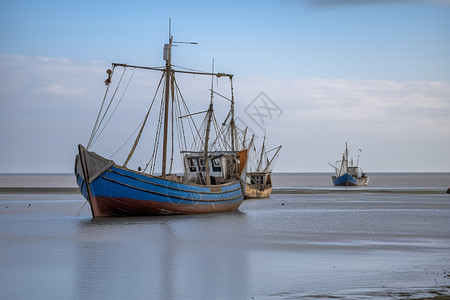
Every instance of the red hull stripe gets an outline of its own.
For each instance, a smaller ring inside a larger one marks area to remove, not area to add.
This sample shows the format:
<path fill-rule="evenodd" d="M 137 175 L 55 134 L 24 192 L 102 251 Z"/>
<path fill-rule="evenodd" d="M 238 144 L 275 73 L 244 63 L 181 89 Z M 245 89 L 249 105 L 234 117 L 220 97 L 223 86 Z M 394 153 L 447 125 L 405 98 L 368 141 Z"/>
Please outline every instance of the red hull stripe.
<path fill-rule="evenodd" d="M 241 203 L 240 201 L 227 203 L 203 205 L 195 205 L 168 203 L 146 200 L 141 200 L 122 198 L 104 197 L 95 197 L 99 210 L 97 217 L 106 216 L 132 216 L 174 214 L 195 214 L 219 212 L 223 212 L 237 210 Z"/>

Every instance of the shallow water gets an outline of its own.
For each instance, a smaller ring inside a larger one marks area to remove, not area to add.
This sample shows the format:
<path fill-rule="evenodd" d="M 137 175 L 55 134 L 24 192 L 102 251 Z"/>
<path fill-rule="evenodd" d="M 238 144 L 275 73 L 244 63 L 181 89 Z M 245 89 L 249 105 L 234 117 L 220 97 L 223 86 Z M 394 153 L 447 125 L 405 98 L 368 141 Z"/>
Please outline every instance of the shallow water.
<path fill-rule="evenodd" d="M 341 299 L 371 299 L 432 297 L 440 293 L 450 296 L 450 196 L 446 194 L 337 194 L 302 195 L 276 194 L 269 199 L 245 201 L 239 210 L 231 213 L 185 216 L 91 219 L 90 209 L 80 195 L 42 194 L 38 195 L 0 194 L 0 299 L 281 299 L 312 299 L 337 297 Z"/>
<path fill-rule="evenodd" d="M 367 173 L 370 179 L 367 187 L 358 187 L 356 188 L 371 189 L 408 189 L 412 190 L 419 189 L 436 189 L 446 191 L 450 186 L 450 173 L 412 173 Z M 316 189 L 344 188 L 342 187 L 333 187 L 331 177 L 334 174 L 330 173 L 274 173 L 273 176 L 274 187 L 277 189 L 291 188 L 296 189 L 296 188 L 305 189 L 311 188 Z"/>
<path fill-rule="evenodd" d="M 369 189 L 373 188 L 380 189 L 396 189 L 400 188 L 419 189 L 436 189 L 445 191 L 450 185 L 450 173 L 369 173 L 370 180 L 368 186 L 364 189 Z M 5 174 L 0 173 L 0 187 L 77 187 L 74 174 Z M 287 188 L 300 189 L 324 189 L 333 188 L 331 177 L 333 173 L 273 173 L 272 175 L 275 189 L 283 189 Z"/>
<path fill-rule="evenodd" d="M 0 173 L 0 187 L 77 187 L 75 175 L 71 173 L 58 173 L 54 174 L 40 173 L 32 173 L 28 174 L 16 173 Z"/>

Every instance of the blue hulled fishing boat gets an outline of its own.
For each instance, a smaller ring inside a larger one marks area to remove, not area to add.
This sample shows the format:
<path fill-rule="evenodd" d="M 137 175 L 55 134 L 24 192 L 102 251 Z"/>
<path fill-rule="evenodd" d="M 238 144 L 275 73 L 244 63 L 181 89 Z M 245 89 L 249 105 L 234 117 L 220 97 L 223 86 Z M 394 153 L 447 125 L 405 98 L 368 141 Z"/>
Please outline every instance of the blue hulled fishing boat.
<path fill-rule="evenodd" d="M 105 126 L 111 118 L 106 115 L 114 113 L 111 102 L 116 94 L 116 88 L 109 104 L 103 102 L 87 147 L 79 145 L 75 163 L 76 180 L 82 194 L 90 204 L 93 217 L 175 214 L 190 214 L 232 211 L 238 209 L 244 198 L 242 181 L 246 167 L 247 149 L 237 150 L 238 137 L 234 120 L 234 100 L 232 84 L 233 75 L 221 73 L 203 72 L 174 68 L 171 63 L 173 39 L 169 32 L 169 43 L 164 46 L 165 67 L 145 67 L 113 63 L 112 70 L 107 70 L 108 77 L 105 82 L 107 89 L 104 100 L 108 96 L 108 92 L 115 70 L 119 68 L 134 70 L 138 69 L 163 72 L 157 90 L 161 88 L 161 107 L 158 111 L 160 121 L 154 130 L 156 135 L 154 148 L 151 160 L 144 169 L 140 167 L 134 170 L 127 166 L 137 147 L 153 106 L 153 101 L 142 122 L 141 126 L 125 162 L 121 165 L 90 150 Z M 215 93 L 211 84 L 211 98 L 208 110 L 197 113 L 190 113 L 175 80 L 175 73 L 183 73 L 199 75 L 208 75 L 214 78 L 226 77 L 230 79 L 231 93 L 231 107 L 227 117 L 228 121 L 223 123 L 221 128 L 217 127 L 213 106 L 213 97 Z M 172 173 L 173 154 L 174 148 L 173 144 L 174 136 L 180 137 L 179 144 L 183 174 Z M 183 129 L 191 128 L 193 148 L 188 149 Z M 201 127 L 195 124 L 193 115 L 205 114 Z M 155 174 L 156 159 L 161 163 L 161 173 Z M 158 148 L 162 143 L 162 156 L 158 155 Z M 211 132 L 216 128 L 214 141 L 209 141 L 214 137 Z M 169 171 L 166 163 L 170 162 Z M 181 122 L 189 122 L 189 126 Z M 171 153 L 169 150 L 172 141 Z"/>
<path fill-rule="evenodd" d="M 358 161 L 356 165 L 353 164 L 353 160 L 352 158 L 349 165 L 348 153 L 349 153 L 346 141 L 346 148 L 344 154 L 343 152 L 342 160 L 336 161 L 336 166 L 333 165 L 329 163 L 335 170 L 335 174 L 332 178 L 333 184 L 335 186 L 366 186 L 369 181 L 369 177 L 363 172 L 361 168 L 358 167 L 359 159 L 358 155 Z"/>

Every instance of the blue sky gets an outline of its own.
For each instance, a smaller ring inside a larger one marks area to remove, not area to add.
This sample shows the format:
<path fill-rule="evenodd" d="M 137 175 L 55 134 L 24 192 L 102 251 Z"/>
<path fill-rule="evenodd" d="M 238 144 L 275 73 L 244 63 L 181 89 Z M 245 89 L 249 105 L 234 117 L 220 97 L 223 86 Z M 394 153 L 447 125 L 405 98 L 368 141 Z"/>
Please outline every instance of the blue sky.
<path fill-rule="evenodd" d="M 262 91 L 275 102 L 284 113 L 273 117 L 267 125 L 268 143 L 284 146 L 274 171 L 332 171 L 327 163 L 338 159 L 347 140 L 354 149 L 362 148 L 361 166 L 367 171 L 450 171 L 450 117 L 450 0 L 296 0 L 204 2 L 196 1 L 0 1 L 0 138 L 4 143 L 0 150 L 0 172 L 71 172 L 77 143 L 86 143 L 104 91 L 104 71 L 114 62 L 154 66 L 162 65 L 162 47 L 168 37 L 168 18 L 172 17 L 172 31 L 175 40 L 199 42 L 197 46 L 181 46 L 174 49 L 174 64 L 208 71 L 214 57 L 216 70 L 235 74 L 235 90 L 241 119 L 251 125 L 244 110 Z"/>
<path fill-rule="evenodd" d="M 2 53 L 95 60 L 132 59 L 152 63 L 158 62 L 160 51 L 159 46 L 166 41 L 168 17 L 172 17 L 175 37 L 182 39 L 194 39 L 201 45 L 182 54 L 188 59 L 189 55 L 198 56 L 198 52 L 207 53 L 227 65 L 231 60 L 238 63 L 232 68 L 249 75 L 282 74 L 286 76 L 371 79 L 428 80 L 449 79 L 450 62 L 446 51 L 450 46 L 450 28 L 449 5 L 428 1 L 342 1 L 286 0 L 282 1 L 231 1 L 208 4 L 198 1 L 177 1 L 173 2 L 131 1 L 126 3 L 122 1 L 41 1 L 2 1 Z M 207 66 L 209 62 L 194 61 Z M 352 4 L 366 2 L 370 4 Z"/>

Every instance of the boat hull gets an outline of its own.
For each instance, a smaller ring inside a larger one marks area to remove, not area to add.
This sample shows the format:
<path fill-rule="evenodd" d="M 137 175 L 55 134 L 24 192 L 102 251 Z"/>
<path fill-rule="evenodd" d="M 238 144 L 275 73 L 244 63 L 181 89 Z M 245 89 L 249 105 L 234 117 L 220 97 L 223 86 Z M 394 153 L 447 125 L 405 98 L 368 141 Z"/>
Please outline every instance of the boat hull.
<path fill-rule="evenodd" d="M 255 186 L 251 184 L 246 184 L 245 186 L 244 197 L 245 199 L 260 198 L 268 198 L 270 195 L 272 190 L 272 186 L 260 187 L 262 186 Z"/>
<path fill-rule="evenodd" d="M 100 171 L 95 172 L 95 178 L 90 175 L 88 164 L 91 156 L 95 159 L 99 156 L 80 147 L 80 153 L 77 157 L 75 167 L 75 174 L 77 178 L 77 183 L 83 196 L 89 201 L 93 217 L 158 215 L 175 214 L 193 214 L 231 211 L 238 209 L 243 200 L 242 186 L 239 180 L 227 184 L 206 186 L 180 182 L 160 177 L 147 175 L 104 162 L 98 163 L 102 158 L 97 159 L 97 165 L 107 164 L 103 167 L 99 167 Z"/>
<path fill-rule="evenodd" d="M 368 185 L 369 177 L 363 177 L 357 178 L 349 174 L 345 174 L 343 175 L 338 177 L 334 176 L 332 176 L 333 185 L 336 186 L 364 186 Z"/>

